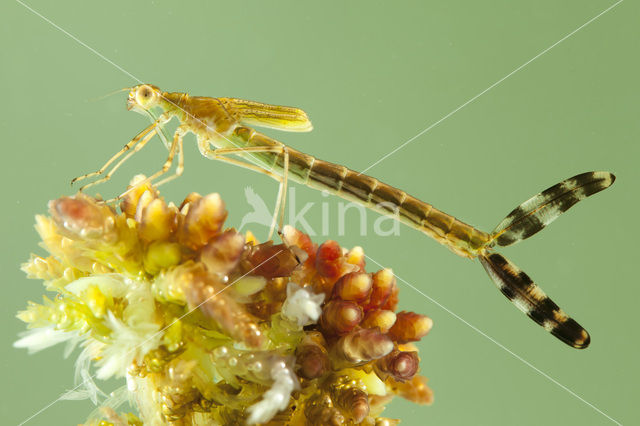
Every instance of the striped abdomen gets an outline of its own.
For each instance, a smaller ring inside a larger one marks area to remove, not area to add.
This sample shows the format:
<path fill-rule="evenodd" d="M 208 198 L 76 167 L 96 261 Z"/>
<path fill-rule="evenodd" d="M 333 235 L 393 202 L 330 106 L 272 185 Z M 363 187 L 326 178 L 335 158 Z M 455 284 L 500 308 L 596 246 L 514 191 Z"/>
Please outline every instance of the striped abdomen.
<path fill-rule="evenodd" d="M 367 207 L 380 213 L 394 217 L 406 224 L 423 232 L 449 248 L 458 255 L 471 258 L 476 257 L 478 249 L 484 246 L 490 239 L 489 235 L 467 224 L 400 190 L 369 176 L 357 173 L 345 167 L 316 159 L 309 170 L 307 185 L 330 190 L 340 197 L 360 203 Z"/>
<path fill-rule="evenodd" d="M 238 127 L 234 133 L 243 146 L 273 146 L 278 152 L 253 154 L 266 168 L 280 175 L 284 174 L 285 150 L 288 154 L 289 178 L 306 185 L 331 192 L 343 198 L 354 201 L 383 214 L 392 216 L 432 237 L 459 255 L 471 258 L 479 257 L 483 266 L 500 291 L 517 307 L 545 329 L 565 343 L 576 348 L 586 348 L 590 342 L 589 333 L 563 311 L 533 282 L 529 276 L 501 255 L 492 251 L 494 245 L 510 245 L 534 235 L 578 202 L 610 186 L 616 178 L 609 172 L 588 172 L 575 176 L 557 184 L 524 202 L 510 213 L 491 234 L 487 234 L 448 215 L 398 189 L 339 165 L 320 160 L 285 146 L 279 142 L 245 127 Z"/>
<path fill-rule="evenodd" d="M 479 250 L 491 240 L 490 235 L 470 226 L 422 201 L 415 198 L 400 190 L 369 176 L 358 173 L 343 166 L 324 161 L 290 148 L 286 147 L 289 157 L 289 178 L 300 183 L 319 189 L 329 191 L 342 198 L 356 202 L 380 213 L 394 217 L 406 224 L 421 231 L 447 247 L 460 256 L 472 258 L 476 257 Z M 264 135 L 243 127 L 236 130 L 236 135 L 241 136 L 246 146 L 278 145 L 280 143 Z M 284 153 L 261 153 L 254 155 L 263 161 L 266 167 L 272 171 L 282 174 L 284 167 Z"/>

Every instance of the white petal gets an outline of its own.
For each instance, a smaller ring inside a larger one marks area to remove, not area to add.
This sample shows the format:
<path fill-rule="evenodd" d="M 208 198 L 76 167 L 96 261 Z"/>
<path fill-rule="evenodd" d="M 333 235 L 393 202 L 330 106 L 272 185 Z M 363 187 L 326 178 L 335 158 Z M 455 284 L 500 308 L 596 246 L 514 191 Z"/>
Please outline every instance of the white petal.
<path fill-rule="evenodd" d="M 290 282 L 287 287 L 287 297 L 282 307 L 282 316 L 296 323 L 301 327 L 307 325 L 316 323 L 322 312 L 321 306 L 324 299 L 324 294 L 316 294 L 305 288 L 300 287 L 294 283 Z"/>
<path fill-rule="evenodd" d="M 77 338 L 78 334 L 75 332 L 67 332 L 55 329 L 54 326 L 48 326 L 33 329 L 19 334 L 22 337 L 13 344 L 14 347 L 21 348 L 27 348 L 29 354 L 35 353 L 39 351 L 63 342 Z"/>
<path fill-rule="evenodd" d="M 248 424 L 265 423 L 272 419 L 278 411 L 284 410 L 288 406 L 291 393 L 298 385 L 298 381 L 297 377 L 289 367 L 283 362 L 277 362 L 272 369 L 271 374 L 274 382 L 270 389 L 264 393 L 262 400 L 248 408 L 250 415 L 247 421 Z"/>

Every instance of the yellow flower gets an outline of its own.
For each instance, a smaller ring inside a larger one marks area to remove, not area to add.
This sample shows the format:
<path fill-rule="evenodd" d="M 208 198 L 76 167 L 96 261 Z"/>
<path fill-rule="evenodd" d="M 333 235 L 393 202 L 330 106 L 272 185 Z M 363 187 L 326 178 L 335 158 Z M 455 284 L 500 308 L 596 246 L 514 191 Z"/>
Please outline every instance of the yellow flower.
<path fill-rule="evenodd" d="M 33 256 L 23 267 L 29 278 L 43 279 L 46 289 L 57 294 L 39 304 L 32 302 L 17 316 L 31 328 L 14 344 L 33 352 L 67 341 L 69 353 L 79 344 L 83 347 L 76 364 L 79 386 L 66 395 L 67 399 L 89 398 L 102 407 L 91 414 L 86 424 L 151 424 L 173 422 L 186 425 L 260 423 L 278 424 L 365 423 L 395 424 L 394 420 L 378 417 L 395 393 L 418 403 L 429 403 L 432 397 L 425 378 L 416 375 L 419 360 L 416 349 L 406 342 L 419 340 L 430 330 L 432 320 L 422 315 L 403 312 L 396 314 L 398 291 L 392 271 L 386 269 L 372 274 L 365 271 L 363 248 L 344 250 L 333 240 L 316 246 L 306 234 L 287 226 L 283 231 L 283 244 L 258 243 L 252 235 L 223 228 L 227 213 L 219 195 L 189 194 L 179 207 L 165 202 L 156 189 L 145 184 L 128 193 L 119 211 L 83 194 L 60 198 L 49 203 L 50 216 L 37 216 L 36 228 L 50 257 Z M 100 391 L 93 378 L 125 377 L 127 386 L 107 397 Z M 137 402 L 138 416 L 115 412 L 130 396 Z"/>

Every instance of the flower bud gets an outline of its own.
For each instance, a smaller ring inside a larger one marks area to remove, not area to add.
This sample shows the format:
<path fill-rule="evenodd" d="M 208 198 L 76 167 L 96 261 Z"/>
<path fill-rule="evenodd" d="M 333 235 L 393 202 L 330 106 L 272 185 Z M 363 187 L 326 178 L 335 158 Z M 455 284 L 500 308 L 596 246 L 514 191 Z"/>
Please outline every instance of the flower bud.
<path fill-rule="evenodd" d="M 59 228 L 64 231 L 67 236 L 74 239 L 80 238 L 87 239 L 96 239 L 101 238 L 109 240 L 117 236 L 114 230 L 115 220 L 115 213 L 110 207 L 104 204 L 99 204 L 93 199 L 83 194 L 79 194 L 74 197 L 63 197 L 49 202 L 49 209 L 52 217 Z"/>
<path fill-rule="evenodd" d="M 380 308 L 387 302 L 393 291 L 397 287 L 395 277 L 393 274 L 392 270 L 387 268 L 374 273 L 372 277 L 372 289 L 370 299 L 366 305 L 365 309 Z M 396 307 L 392 307 L 392 309 L 386 308 L 393 311 Z"/>
<path fill-rule="evenodd" d="M 356 386 L 346 384 L 346 385 L 333 386 L 333 399 L 336 405 L 352 419 L 355 424 L 361 423 L 368 415 L 370 410 L 367 393 Z"/>
<path fill-rule="evenodd" d="M 179 244 L 163 241 L 155 241 L 149 245 L 143 259 L 144 269 L 151 274 L 157 274 L 158 272 L 171 266 L 177 265 L 181 259 L 181 250 Z"/>
<path fill-rule="evenodd" d="M 364 272 L 365 268 L 365 256 L 363 248 L 359 246 L 356 246 L 349 250 L 345 256 L 345 259 L 347 263 L 357 266 L 357 271 Z"/>
<path fill-rule="evenodd" d="M 153 241 L 166 240 L 175 230 L 176 225 L 175 221 L 177 212 L 175 208 L 171 209 L 161 198 L 156 198 L 151 201 L 142 209 L 139 220 L 140 225 L 138 229 L 139 237 L 147 241 Z"/>
<path fill-rule="evenodd" d="M 142 185 L 139 184 L 146 179 L 146 176 L 139 174 L 132 178 L 127 189 L 134 187 L 136 188 L 127 193 L 122 199 L 120 206 L 121 210 L 128 218 L 132 218 L 135 216 L 140 198 L 142 194 L 148 191 L 156 198 L 158 195 L 158 191 L 148 182 Z"/>
<path fill-rule="evenodd" d="M 326 373 L 330 368 L 329 358 L 326 347 L 326 343 L 321 333 L 312 331 L 306 334 L 296 349 L 296 363 L 300 366 L 299 373 L 302 377 L 309 379 L 320 377 Z"/>
<path fill-rule="evenodd" d="M 372 286 L 372 279 L 369 274 L 357 272 L 352 272 L 341 277 L 334 286 L 333 293 L 334 296 L 344 300 L 359 302 L 366 300 L 369 296 Z"/>
<path fill-rule="evenodd" d="M 330 396 L 320 392 L 317 396 L 311 398 L 310 400 L 306 405 L 304 412 L 308 424 L 323 425 L 343 425 L 346 419 L 339 409 L 336 408 Z"/>
<path fill-rule="evenodd" d="M 356 304 L 352 302 L 335 299 L 325 304 L 322 315 L 320 319 L 320 323 L 323 330 L 327 333 L 340 335 L 348 333 L 356 327 L 361 321 L 363 317 L 362 309 Z"/>
<path fill-rule="evenodd" d="M 433 321 L 427 316 L 411 312 L 402 311 L 396 315 L 396 321 L 389 331 L 389 335 L 398 343 L 404 343 L 414 341 L 418 341 L 428 333 L 432 327 Z"/>
<path fill-rule="evenodd" d="M 224 204 L 219 194 L 214 193 L 198 199 L 193 202 L 188 204 L 188 211 L 179 230 L 179 239 L 181 243 L 193 249 L 198 249 L 208 243 L 212 238 L 218 234 L 227 216 Z"/>
<path fill-rule="evenodd" d="M 224 286 L 200 264 L 191 264 L 173 271 L 173 280 L 179 282 L 184 289 L 184 293 L 190 306 L 199 308 L 206 316 L 215 320 L 225 332 L 235 339 L 239 340 L 251 347 L 258 347 L 262 344 L 264 337 L 255 320 L 245 309 L 242 305 L 231 298 L 228 293 L 224 291 Z"/>
<path fill-rule="evenodd" d="M 371 310 L 366 313 L 361 325 L 364 328 L 372 328 L 377 327 L 382 333 L 387 333 L 389 329 L 393 326 L 396 320 L 396 315 L 393 311 L 378 309 L 374 309 L 376 310 Z"/>
<path fill-rule="evenodd" d="M 385 378 L 390 375 L 394 380 L 403 382 L 409 380 L 415 376 L 419 368 L 419 358 L 417 352 L 413 351 L 409 352 L 405 352 L 395 349 L 390 353 L 376 362 L 376 371 L 381 378 Z"/>
<path fill-rule="evenodd" d="M 251 247 L 248 257 L 249 264 L 247 267 L 251 274 L 255 275 L 259 275 L 269 279 L 273 278 L 289 276 L 298 265 L 298 261 L 290 249 L 284 244 L 274 245 L 270 242 Z"/>
<path fill-rule="evenodd" d="M 310 237 L 306 234 L 289 225 L 285 225 L 282 232 L 282 239 L 285 244 L 290 247 L 294 246 L 306 252 L 307 258 L 304 262 L 310 262 L 311 266 L 315 260 L 317 245 L 312 242 Z"/>
<path fill-rule="evenodd" d="M 380 332 L 376 327 L 372 329 L 358 329 L 340 338 L 332 350 L 334 366 L 335 368 L 364 363 L 383 357 L 392 351 L 394 346 L 392 341 L 387 335 Z"/>
<path fill-rule="evenodd" d="M 317 271 L 321 276 L 333 279 L 337 279 L 341 274 L 344 261 L 341 248 L 337 242 L 329 240 L 319 246 L 317 251 L 315 264 Z"/>
<path fill-rule="evenodd" d="M 223 233 L 207 244 L 202 250 L 200 255 L 200 259 L 211 273 L 219 274 L 225 276 L 234 269 L 237 265 L 243 252 L 245 244 L 245 238 L 240 234 L 232 230 Z"/>
<path fill-rule="evenodd" d="M 416 374 L 412 379 L 405 382 L 398 382 L 390 378 L 386 381 L 390 388 L 399 395 L 408 400 L 415 403 L 425 405 L 431 404 L 433 401 L 433 392 L 427 385 L 427 378 Z"/>

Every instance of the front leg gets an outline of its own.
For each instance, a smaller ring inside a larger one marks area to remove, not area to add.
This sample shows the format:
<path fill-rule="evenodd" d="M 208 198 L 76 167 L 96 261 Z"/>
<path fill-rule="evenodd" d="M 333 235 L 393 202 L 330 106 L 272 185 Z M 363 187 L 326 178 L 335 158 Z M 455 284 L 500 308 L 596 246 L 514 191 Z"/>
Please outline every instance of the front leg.
<path fill-rule="evenodd" d="M 160 131 L 161 132 L 164 125 L 169 119 L 169 115 L 163 114 L 149 126 L 138 134 L 119 151 L 114 155 L 97 171 L 77 177 L 72 180 L 72 184 L 78 181 L 95 176 L 98 176 L 102 174 L 107 170 L 109 166 L 126 152 L 133 148 L 135 149 L 130 152 L 116 164 L 106 176 L 82 187 L 78 190 L 81 192 L 91 186 L 107 181 L 123 163 L 146 145 L 152 137 Z"/>

